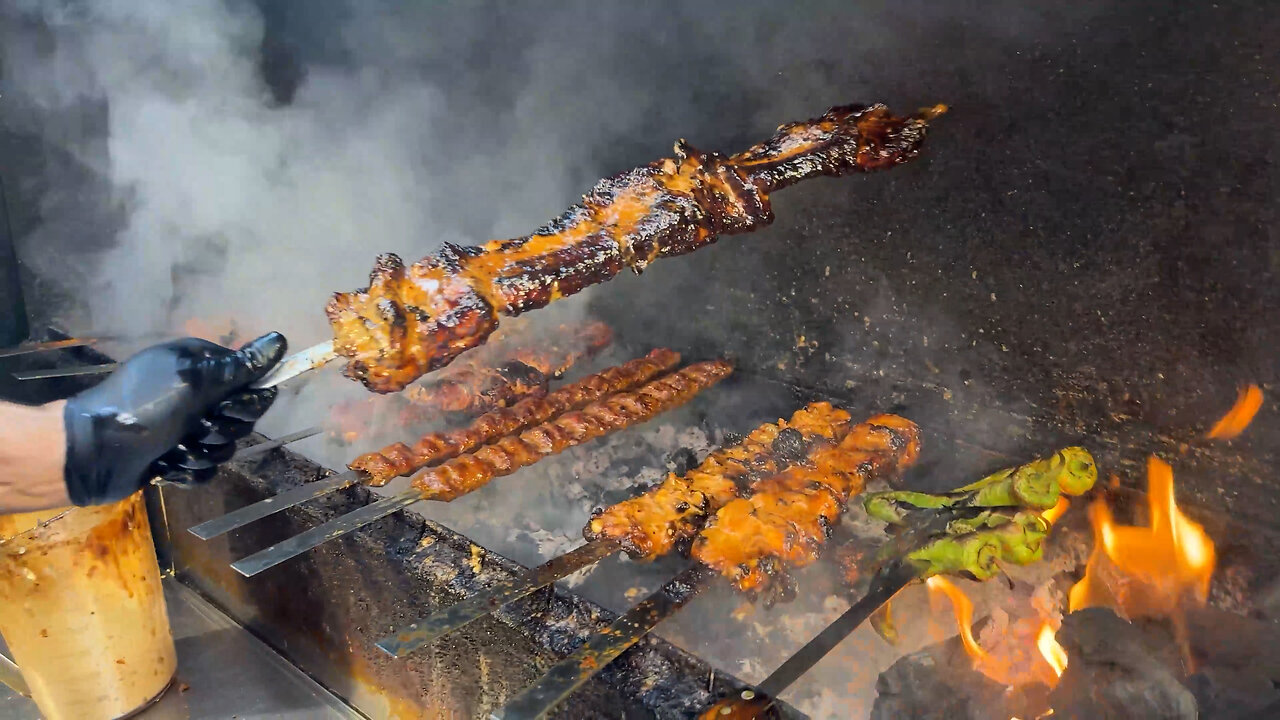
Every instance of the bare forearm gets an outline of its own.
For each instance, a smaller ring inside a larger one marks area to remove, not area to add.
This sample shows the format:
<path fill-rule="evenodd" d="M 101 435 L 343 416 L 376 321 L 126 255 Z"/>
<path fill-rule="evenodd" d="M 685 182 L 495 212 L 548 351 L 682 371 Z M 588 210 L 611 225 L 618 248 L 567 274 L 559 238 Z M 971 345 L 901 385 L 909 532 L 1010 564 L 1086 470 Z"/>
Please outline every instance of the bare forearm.
<path fill-rule="evenodd" d="M 0 514 L 22 512 L 70 505 L 63 473 L 66 454 L 66 439 L 63 417 L 64 402 L 60 401 L 36 407 L 0 403 Z"/>

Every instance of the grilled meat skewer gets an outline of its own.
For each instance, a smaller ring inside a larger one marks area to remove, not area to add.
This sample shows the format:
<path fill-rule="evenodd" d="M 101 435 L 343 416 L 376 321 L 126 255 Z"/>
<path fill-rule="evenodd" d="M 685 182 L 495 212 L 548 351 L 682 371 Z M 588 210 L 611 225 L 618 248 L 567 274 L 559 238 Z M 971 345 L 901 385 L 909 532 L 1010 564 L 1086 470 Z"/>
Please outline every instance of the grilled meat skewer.
<path fill-rule="evenodd" d="M 732 157 L 700 151 L 680 140 L 673 156 L 599 182 L 578 204 L 530 235 L 468 247 L 450 245 L 408 267 L 393 253 L 378 257 L 367 288 L 334 295 L 326 307 L 337 353 L 350 359 L 344 373 L 377 393 L 397 392 L 426 372 L 445 366 L 463 351 L 482 345 L 498 325 L 498 315 L 518 315 L 612 278 L 627 266 L 638 273 L 656 258 L 685 254 L 715 241 L 718 235 L 750 232 L 773 222 L 769 193 L 808 178 L 890 168 L 917 156 L 929 121 L 945 109 L 942 105 L 912 117 L 894 117 L 884 105 L 834 107 L 817 119 L 782 125 L 771 139 Z"/>
<path fill-rule="evenodd" d="M 912 421 L 885 413 L 858 425 L 838 443 L 814 453 L 809 464 L 795 466 L 784 472 L 755 484 L 749 497 L 737 499 L 720 508 L 693 543 L 692 556 L 731 581 L 738 590 L 754 595 L 768 594 L 770 599 L 788 594 L 792 590 L 785 571 L 814 563 L 851 496 L 860 493 L 869 480 L 913 465 L 919 453 L 919 430 Z"/>
<path fill-rule="evenodd" d="M 840 506 L 870 481 L 913 465 L 919 453 L 918 427 L 896 415 L 878 415 L 852 428 L 843 440 L 812 452 L 809 462 L 753 484 L 754 495 L 730 501 L 715 514 L 694 543 L 694 557 L 701 560 L 614 621 L 607 629 L 593 636 L 574 653 L 550 668 L 536 684 L 513 697 L 498 716 L 508 720 L 539 718 L 695 596 L 715 574 L 730 578 L 739 589 L 755 593 L 776 585 L 772 579 L 784 563 L 793 568 L 813 563 L 826 539 L 825 525 L 839 518 Z M 826 494 L 826 499 L 814 503 L 811 496 Z"/>
<path fill-rule="evenodd" d="M 458 456 L 504 436 L 549 420 L 565 412 L 581 408 L 617 392 L 632 389 L 675 367 L 680 361 L 680 355 L 672 350 L 662 348 L 653 350 L 646 356 L 583 378 L 562 387 L 540 398 L 527 398 L 508 408 L 500 408 L 481 416 L 464 428 L 431 433 L 418 440 L 412 448 L 403 443 L 395 443 L 356 458 L 348 467 L 367 475 L 366 484 L 380 486 L 399 476 L 407 475 L 432 463 Z"/>
<path fill-rule="evenodd" d="M 436 613 L 378 642 L 378 647 L 399 658 L 511 602 L 524 597 L 624 548 L 633 558 L 650 560 L 673 549 L 679 541 L 693 537 L 711 512 L 734 498 L 744 478 L 771 474 L 804 459 L 820 440 L 837 440 L 850 430 L 848 413 L 821 401 L 796 411 L 791 418 L 759 426 L 737 444 L 714 451 L 696 467 L 681 476 L 670 474 L 662 483 L 633 498 L 596 513 L 583 532 L 590 542 L 565 554 L 552 559 L 521 576 L 495 586 Z"/>
<path fill-rule="evenodd" d="M 359 457 L 349 465 L 350 470 L 339 475 L 303 485 L 205 522 L 188 529 L 198 537 L 208 539 L 221 535 L 290 507 L 362 482 L 376 486 L 384 485 L 395 477 L 409 474 L 429 464 L 454 457 L 500 437 L 546 421 L 566 411 L 580 408 L 616 392 L 633 389 L 668 371 L 679 364 L 680 356 L 672 350 L 654 349 L 647 355 L 583 378 L 562 387 L 542 398 L 531 398 L 481 416 L 464 428 L 429 434 L 419 440 L 413 448 L 399 442 Z"/>
<path fill-rule="evenodd" d="M 796 462 L 802 462 L 811 443 L 818 439 L 839 441 L 850 430 L 848 413 L 825 402 L 816 402 L 798 411 L 790 419 L 762 425 L 751 432 L 740 443 L 711 453 L 700 465 L 683 475 L 669 474 L 661 484 L 636 497 L 618 503 L 595 514 L 584 530 L 587 540 L 609 540 L 617 543 L 634 559 L 650 560 L 668 553 L 680 542 L 694 537 L 711 514 L 737 497 L 745 478 L 772 475 Z"/>
<path fill-rule="evenodd" d="M 449 501 L 480 488 L 494 478 L 507 475 L 542 458 L 614 431 L 647 421 L 663 411 L 682 405 L 702 390 L 720 381 L 733 371 L 730 363 L 720 360 L 694 364 L 650 382 L 634 391 L 617 393 L 522 432 L 519 436 L 508 436 L 475 452 L 459 456 L 444 464 L 424 471 L 415 478 L 409 489 L 302 532 L 290 538 L 232 563 L 231 567 L 246 577 L 251 577 L 315 547 L 423 500 Z"/>
<path fill-rule="evenodd" d="M 523 343 L 513 351 L 496 353 L 494 357 L 480 358 L 464 367 L 453 365 L 434 377 L 431 382 L 413 385 L 405 389 L 403 397 L 415 406 L 431 412 L 449 412 L 475 415 L 512 404 L 520 399 L 545 395 L 550 381 L 559 378 L 581 359 L 592 356 L 612 342 L 612 331 L 607 325 L 597 322 L 580 327 L 561 327 L 549 337 L 507 338 L 508 342 Z"/>
<path fill-rule="evenodd" d="M 728 376 L 733 366 L 727 361 L 717 360 L 693 364 L 653 381 L 634 391 L 614 394 L 513 436 L 509 435 L 492 444 L 423 471 L 413 478 L 412 485 L 425 499 L 449 501 L 475 490 L 497 477 L 508 475 L 545 457 L 619 429 L 651 419 L 659 413 L 683 404 L 699 392 Z"/>

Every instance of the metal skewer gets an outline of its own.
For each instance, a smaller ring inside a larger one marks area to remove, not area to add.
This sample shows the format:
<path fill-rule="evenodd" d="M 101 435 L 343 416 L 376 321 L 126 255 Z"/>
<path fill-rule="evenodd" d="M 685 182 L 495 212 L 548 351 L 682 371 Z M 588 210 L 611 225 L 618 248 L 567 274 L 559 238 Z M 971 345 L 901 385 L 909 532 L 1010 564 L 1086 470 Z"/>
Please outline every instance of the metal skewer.
<path fill-rule="evenodd" d="M 318 368 L 337 358 L 333 342 L 329 340 L 310 347 L 296 353 L 286 358 L 264 377 L 249 386 L 254 389 L 262 389 L 274 387 L 297 376 Z"/>
<path fill-rule="evenodd" d="M 313 426 L 303 430 L 292 433 L 273 440 L 263 442 L 241 450 L 236 453 L 232 459 L 238 461 L 251 459 L 275 449 L 296 441 L 312 437 L 322 432 L 322 428 Z"/>
<path fill-rule="evenodd" d="M 214 519 L 189 528 L 189 532 L 203 540 L 214 538 L 280 511 L 307 501 L 360 483 L 364 476 L 358 471 L 350 470 L 335 476 L 304 484 L 226 514 Z"/>
<path fill-rule="evenodd" d="M 119 367 L 118 363 L 107 363 L 96 365 L 87 365 L 29 371 L 24 371 L 12 373 L 13 377 L 20 381 L 103 374 L 110 373 Z"/>
<path fill-rule="evenodd" d="M 801 648 L 757 686 L 758 692 L 770 697 L 776 697 L 787 688 L 810 670 L 876 611 L 887 603 L 901 590 L 919 577 L 919 573 L 906 562 L 894 562 L 884 568 L 873 577 L 868 592 L 840 616 Z"/>
<path fill-rule="evenodd" d="M 249 387 L 260 389 L 274 387 L 301 374 L 319 367 L 337 358 L 332 341 L 326 341 L 294 354 L 285 359 L 263 378 Z M 119 363 L 105 363 L 106 364 L 76 366 L 12 373 L 13 377 L 19 380 L 33 380 L 110 373 L 119 367 Z"/>
<path fill-rule="evenodd" d="M 620 549 L 616 542 L 596 541 L 587 543 L 536 568 L 457 603 L 422 620 L 409 625 L 394 635 L 384 638 L 377 643 L 378 648 L 395 657 L 402 657 L 425 645 L 490 613 L 505 605 L 524 597 L 612 554 Z"/>
<path fill-rule="evenodd" d="M 500 711 L 491 716 L 500 720 L 531 720 L 544 717 L 554 707 L 626 650 L 641 639 L 660 623 L 680 609 L 706 585 L 707 569 L 699 564 L 684 571 L 619 618 L 606 629 L 594 635 L 572 655 L 553 666 L 536 684 L 517 695 Z"/>
<path fill-rule="evenodd" d="M 232 563 L 231 567 L 245 577 L 250 577 L 295 557 L 330 540 L 335 539 L 424 499 L 419 490 L 409 490 L 401 494 L 380 500 L 303 532 L 286 540 Z M 310 489 L 322 483 L 311 483 L 298 489 Z M 356 475 L 354 471 L 343 475 Z M 342 475 L 330 480 L 337 481 Z M 327 491 L 317 492 L 317 496 Z"/>
<path fill-rule="evenodd" d="M 56 350 L 61 349 L 87 346 L 98 342 L 98 338 L 72 338 L 68 339 L 25 344 L 6 349 L 0 349 L 0 358 L 9 357 L 25 354 Z"/>

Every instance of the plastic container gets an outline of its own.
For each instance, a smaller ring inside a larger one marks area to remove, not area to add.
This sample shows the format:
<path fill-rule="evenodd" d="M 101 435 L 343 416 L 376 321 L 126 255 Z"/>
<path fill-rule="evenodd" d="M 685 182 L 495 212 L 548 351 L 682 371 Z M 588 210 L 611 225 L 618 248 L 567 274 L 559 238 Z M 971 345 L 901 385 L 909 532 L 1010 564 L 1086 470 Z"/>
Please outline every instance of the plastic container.
<path fill-rule="evenodd" d="M 40 712 L 49 720 L 93 720 L 125 717 L 149 705 L 166 690 L 176 671 L 176 657 L 152 537 L 141 492 L 115 505 L 0 516 L 0 630 Z"/>

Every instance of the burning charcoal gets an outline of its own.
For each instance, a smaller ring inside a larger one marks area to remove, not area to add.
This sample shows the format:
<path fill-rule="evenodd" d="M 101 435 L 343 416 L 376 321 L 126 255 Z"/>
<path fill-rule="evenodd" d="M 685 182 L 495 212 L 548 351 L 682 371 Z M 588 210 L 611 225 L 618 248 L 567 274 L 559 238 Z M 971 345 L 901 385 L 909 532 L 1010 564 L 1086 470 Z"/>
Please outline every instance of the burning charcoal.
<path fill-rule="evenodd" d="M 1055 718 L 1094 720 L 1141 718 L 1152 720 L 1194 720 L 1199 717 L 1195 697 L 1156 656 L 1156 649 L 1151 648 L 1143 632 L 1108 609 L 1089 608 L 1067 615 L 1056 637 L 1068 652 L 1069 664 L 1058 685 L 1049 696 Z"/>
<path fill-rule="evenodd" d="M 906 717 L 921 720 L 1005 720 L 1013 714 L 1004 707 L 1005 688 L 975 670 L 958 637 L 953 637 L 948 640 L 902 657 L 879 676 L 876 685 L 878 695 L 871 714 L 871 720 L 899 720 Z"/>
<path fill-rule="evenodd" d="M 1200 669 L 1186 681 L 1199 704 L 1203 718 L 1277 717 L 1259 713 L 1263 706 L 1280 701 L 1280 632 L 1274 625 L 1210 607 L 1192 609 L 1187 615 L 1188 633 Z"/>

